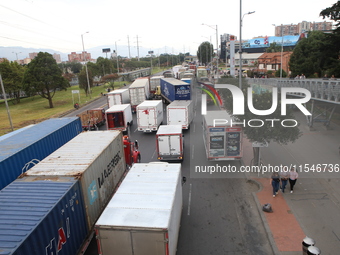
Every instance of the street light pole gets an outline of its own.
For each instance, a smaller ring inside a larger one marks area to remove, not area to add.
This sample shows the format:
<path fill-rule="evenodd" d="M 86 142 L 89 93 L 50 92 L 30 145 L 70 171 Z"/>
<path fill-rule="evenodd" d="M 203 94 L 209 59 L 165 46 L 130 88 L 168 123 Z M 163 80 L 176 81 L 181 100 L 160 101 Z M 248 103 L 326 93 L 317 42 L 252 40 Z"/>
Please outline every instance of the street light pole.
<path fill-rule="evenodd" d="M 203 23 L 202 25 L 205 25 L 211 28 L 216 30 L 216 47 L 217 53 L 216 51 L 217 55 L 217 76 L 215 77 L 219 78 L 219 56 L 218 51 L 219 53 L 218 37 L 218 26 L 216 25 L 215 24 L 216 28 L 213 27 L 209 25 Z"/>
<path fill-rule="evenodd" d="M 282 71 L 283 57 L 283 24 L 281 24 L 281 35 L 282 39 L 281 46 L 281 58 L 280 62 L 281 60 L 280 71 L 280 81 L 282 78 Z"/>
<path fill-rule="evenodd" d="M 247 15 L 255 13 L 255 11 L 249 12 L 242 15 L 242 0 L 240 0 L 240 31 L 239 50 L 239 88 L 242 89 L 242 24 L 244 16 Z"/>
<path fill-rule="evenodd" d="M 87 78 L 88 92 L 90 98 L 91 100 L 91 96 L 90 85 L 88 71 L 86 58 L 85 55 L 85 51 L 84 44 L 83 35 L 87 33 L 88 33 L 90 32 L 85 32 L 85 33 L 81 35 L 82 40 L 83 52 L 83 57 L 85 61 L 86 74 Z"/>
<path fill-rule="evenodd" d="M 117 71 L 119 75 L 119 62 L 118 58 L 117 45 L 115 40 L 115 48 L 116 52 L 117 64 Z M 119 39 L 118 41 L 120 41 Z"/>

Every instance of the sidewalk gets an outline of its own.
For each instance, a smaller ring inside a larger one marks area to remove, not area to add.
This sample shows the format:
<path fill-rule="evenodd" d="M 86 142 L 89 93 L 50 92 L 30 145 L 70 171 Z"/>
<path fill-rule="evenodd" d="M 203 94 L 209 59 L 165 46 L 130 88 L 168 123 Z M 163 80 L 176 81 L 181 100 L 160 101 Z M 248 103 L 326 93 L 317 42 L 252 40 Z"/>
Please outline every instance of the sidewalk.
<path fill-rule="evenodd" d="M 293 194 L 289 193 L 289 183 L 284 193 L 280 191 L 276 197 L 272 197 L 272 187 L 270 183 L 271 172 L 260 176 L 256 173 L 248 173 L 247 177 L 258 183 L 261 188 L 254 196 L 257 201 L 261 215 L 274 251 L 276 250 L 279 255 L 302 255 L 302 242 L 306 235 L 315 240 L 315 246 L 319 248 L 322 254 L 340 254 L 340 224 L 338 218 L 340 214 L 340 179 L 320 178 L 315 175 L 307 175 L 303 173 L 299 173 L 299 178 L 295 187 Z M 299 140 L 292 144 L 284 145 L 279 145 L 274 143 L 270 143 L 268 148 L 261 148 L 261 157 L 265 164 L 277 165 L 302 164 L 340 163 L 339 155 L 337 150 L 340 140 L 340 127 L 333 125 L 334 129 L 326 131 L 322 126 L 318 125 L 316 131 L 310 132 L 303 119 L 299 119 L 301 124 L 300 129 L 304 134 Z M 253 157 L 252 144 L 244 137 L 243 146 L 244 153 L 243 160 L 243 165 L 250 165 Z M 267 213 L 262 211 L 262 206 L 267 203 L 271 203 L 273 209 L 273 213 Z"/>

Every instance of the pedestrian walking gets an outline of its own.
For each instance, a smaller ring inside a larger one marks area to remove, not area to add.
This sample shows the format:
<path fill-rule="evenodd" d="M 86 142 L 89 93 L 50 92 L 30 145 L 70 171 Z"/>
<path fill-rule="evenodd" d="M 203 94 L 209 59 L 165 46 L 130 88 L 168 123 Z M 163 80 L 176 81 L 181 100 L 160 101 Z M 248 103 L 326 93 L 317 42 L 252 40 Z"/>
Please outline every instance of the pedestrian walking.
<path fill-rule="evenodd" d="M 273 197 L 275 197 L 278 193 L 278 192 L 280 185 L 280 177 L 278 172 L 274 172 L 271 177 L 270 183 L 271 183 L 273 190 Z"/>
<path fill-rule="evenodd" d="M 290 191 L 290 193 L 293 193 L 293 190 L 296 183 L 298 177 L 298 173 L 295 171 L 295 167 L 291 167 L 289 174 Z"/>
<path fill-rule="evenodd" d="M 290 174 L 288 166 L 284 166 L 281 171 L 280 174 L 281 184 L 281 188 L 283 194 L 284 192 L 284 191 L 288 182 L 288 181 Z"/>

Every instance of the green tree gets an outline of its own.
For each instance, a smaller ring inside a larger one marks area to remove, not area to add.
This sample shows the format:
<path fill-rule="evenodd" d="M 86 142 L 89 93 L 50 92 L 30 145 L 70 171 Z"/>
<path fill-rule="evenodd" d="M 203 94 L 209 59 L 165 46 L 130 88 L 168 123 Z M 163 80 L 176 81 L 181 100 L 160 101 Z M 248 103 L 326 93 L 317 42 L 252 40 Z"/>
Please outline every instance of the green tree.
<path fill-rule="evenodd" d="M 90 71 L 93 76 L 100 76 L 102 74 L 101 67 L 95 63 L 91 62 L 88 62 L 87 65 L 88 70 Z"/>
<path fill-rule="evenodd" d="M 36 58 L 33 59 L 28 65 L 24 75 L 23 84 L 24 91 L 28 94 L 37 94 L 49 101 L 49 108 L 54 108 L 52 99 L 56 91 L 62 89 L 66 90 L 70 86 L 68 81 L 62 76 L 62 70 L 58 66 L 55 60 L 52 55 L 46 52 L 39 52 Z"/>
<path fill-rule="evenodd" d="M 20 93 L 23 89 L 22 82 L 24 75 L 25 70 L 23 66 L 20 65 L 16 62 L 10 62 L 6 60 L 1 63 L 0 64 L 0 71 L 2 78 L 5 90 L 8 94 L 15 98 L 15 102 L 18 103 L 20 102 Z"/>
<path fill-rule="evenodd" d="M 105 76 L 104 75 L 113 73 L 114 67 L 112 61 L 106 58 L 100 57 L 98 57 L 96 63 L 97 67 L 101 76 Z"/>
<path fill-rule="evenodd" d="M 202 42 L 204 43 L 201 43 L 198 49 L 197 54 L 198 60 L 202 63 L 209 64 L 207 63 L 211 62 L 213 55 L 213 45 L 211 43 L 207 42 Z"/>
<path fill-rule="evenodd" d="M 300 75 L 303 73 L 307 77 L 312 77 L 316 72 L 320 76 L 327 72 L 327 69 L 331 68 L 337 58 L 338 60 L 338 52 L 335 52 L 333 43 L 329 40 L 327 35 L 320 31 L 313 31 L 308 33 L 308 38 L 302 38 L 297 44 L 290 58 L 289 65 L 292 72 L 292 76 Z"/>
<path fill-rule="evenodd" d="M 90 91 L 89 92 L 87 77 L 87 75 L 86 70 L 85 65 L 79 74 L 78 77 L 79 83 L 79 87 L 84 90 L 87 96 L 92 92 Z M 93 87 L 93 77 L 91 72 L 92 71 L 88 69 L 88 73 L 90 89 Z"/>
<path fill-rule="evenodd" d="M 324 20 L 327 17 L 334 21 L 335 21 L 335 29 L 332 34 L 327 34 L 327 40 L 331 42 L 332 48 L 327 50 L 333 50 L 335 54 L 333 56 L 330 60 L 331 63 L 327 71 L 329 75 L 333 75 L 333 73 L 336 77 L 340 77 L 340 60 L 338 56 L 340 55 L 340 2 L 338 1 L 332 6 L 327 8 L 320 12 L 320 16 L 323 16 Z"/>
<path fill-rule="evenodd" d="M 253 114 L 247 107 L 247 90 L 244 88 L 243 93 L 245 96 L 244 104 L 245 114 L 242 116 L 233 115 L 236 122 L 243 122 L 244 119 L 246 124 L 243 129 L 248 139 L 252 142 L 276 142 L 282 144 L 286 144 L 290 142 L 294 142 L 302 135 L 298 127 L 285 127 L 280 124 L 283 119 L 294 119 L 292 110 L 288 108 L 285 117 L 281 116 L 281 95 L 278 93 L 278 102 L 276 110 L 272 114 L 263 116 Z M 266 110 L 271 109 L 273 100 L 272 92 L 262 92 L 259 94 L 252 93 L 252 100 L 254 108 L 258 110 Z M 220 89 L 219 91 L 223 98 L 225 110 L 226 108 L 230 115 L 233 111 L 233 100 L 231 92 L 226 89 Z M 253 148 L 254 158 L 254 163 L 256 166 L 259 155 L 259 148 Z M 257 119 L 250 124 L 257 127 L 252 127 L 247 124 L 249 120 Z M 295 123 L 288 122 L 284 125 L 289 125 L 293 126 Z M 233 83 L 230 79 L 229 85 Z M 277 120 L 275 121 L 267 121 L 269 120 Z"/>

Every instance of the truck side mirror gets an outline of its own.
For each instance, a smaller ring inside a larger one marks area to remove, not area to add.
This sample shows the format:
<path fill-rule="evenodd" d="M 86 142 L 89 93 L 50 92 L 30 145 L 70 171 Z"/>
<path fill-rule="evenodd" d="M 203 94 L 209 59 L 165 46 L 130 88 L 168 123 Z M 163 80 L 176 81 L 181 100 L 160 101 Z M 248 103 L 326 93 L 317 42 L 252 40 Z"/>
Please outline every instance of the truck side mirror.
<path fill-rule="evenodd" d="M 139 141 L 135 140 L 135 148 L 138 149 L 138 142 Z"/>
<path fill-rule="evenodd" d="M 186 177 L 184 175 L 182 178 L 182 185 L 186 183 Z"/>

